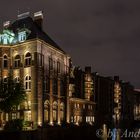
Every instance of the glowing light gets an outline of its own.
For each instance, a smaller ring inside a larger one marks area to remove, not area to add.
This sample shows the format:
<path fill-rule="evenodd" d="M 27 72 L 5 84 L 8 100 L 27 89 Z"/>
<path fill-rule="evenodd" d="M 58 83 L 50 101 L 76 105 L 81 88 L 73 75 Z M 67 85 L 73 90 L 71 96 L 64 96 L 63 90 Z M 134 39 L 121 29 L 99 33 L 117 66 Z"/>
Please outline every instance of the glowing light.
<path fill-rule="evenodd" d="M 54 126 L 53 125 L 53 122 L 51 120 L 50 125 Z"/>
<path fill-rule="evenodd" d="M 39 120 L 38 125 L 41 126 L 42 126 L 42 124 Z"/>

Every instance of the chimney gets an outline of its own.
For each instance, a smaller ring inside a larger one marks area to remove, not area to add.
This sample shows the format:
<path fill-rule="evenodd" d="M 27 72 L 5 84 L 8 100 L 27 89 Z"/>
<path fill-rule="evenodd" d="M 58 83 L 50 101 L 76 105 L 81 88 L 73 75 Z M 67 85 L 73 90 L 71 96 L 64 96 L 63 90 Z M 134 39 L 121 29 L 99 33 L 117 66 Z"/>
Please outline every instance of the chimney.
<path fill-rule="evenodd" d="M 7 29 L 10 25 L 10 21 L 5 21 L 3 24 L 4 29 Z"/>
<path fill-rule="evenodd" d="M 30 12 L 24 12 L 26 13 L 19 14 L 17 15 L 18 19 L 18 20 L 23 19 L 30 16 Z"/>
<path fill-rule="evenodd" d="M 119 76 L 114 76 L 114 80 L 117 82 L 119 82 Z"/>
<path fill-rule="evenodd" d="M 43 12 L 41 11 L 37 11 L 39 12 L 34 13 L 34 21 L 40 29 L 42 29 L 43 23 Z"/>
<path fill-rule="evenodd" d="M 86 66 L 85 69 L 85 73 L 86 73 L 90 74 L 91 72 L 91 67 L 90 66 Z"/>

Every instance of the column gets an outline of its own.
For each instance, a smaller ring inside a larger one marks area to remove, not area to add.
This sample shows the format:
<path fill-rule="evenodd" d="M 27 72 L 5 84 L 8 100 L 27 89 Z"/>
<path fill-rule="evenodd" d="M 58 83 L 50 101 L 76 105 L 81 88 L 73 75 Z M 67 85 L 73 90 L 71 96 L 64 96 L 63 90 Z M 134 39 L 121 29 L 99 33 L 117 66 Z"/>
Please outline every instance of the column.
<path fill-rule="evenodd" d="M 67 86 L 66 84 L 67 90 L 66 88 L 67 92 L 66 90 L 67 94 L 66 92 L 67 99 L 66 97 L 67 103 L 67 108 L 66 113 L 67 111 L 66 119 L 67 123 L 70 123 L 70 104 L 69 91 L 69 76 L 67 76 L 67 82 L 66 80 Z"/>
<path fill-rule="evenodd" d="M 50 73 L 50 124 L 53 125 L 53 82 L 52 73 Z"/>
<path fill-rule="evenodd" d="M 58 74 L 57 85 L 58 89 L 57 87 L 58 92 L 57 90 L 58 94 L 58 116 L 57 114 L 58 118 L 57 121 L 58 119 L 58 124 L 62 123 L 61 122 L 60 117 L 60 96 L 61 92 L 60 94 L 61 90 L 60 92 L 61 87 L 59 86 L 61 86 L 60 83 L 60 78 Z"/>

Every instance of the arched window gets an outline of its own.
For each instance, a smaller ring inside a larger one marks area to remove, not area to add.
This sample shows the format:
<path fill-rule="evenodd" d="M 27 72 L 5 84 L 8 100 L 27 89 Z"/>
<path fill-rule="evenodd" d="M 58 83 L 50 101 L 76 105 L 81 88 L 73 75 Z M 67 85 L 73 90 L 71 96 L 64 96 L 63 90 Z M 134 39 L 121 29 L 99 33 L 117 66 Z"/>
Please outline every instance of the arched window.
<path fill-rule="evenodd" d="M 63 121 L 64 121 L 64 104 L 65 103 L 61 102 L 60 107 L 60 120 Z"/>
<path fill-rule="evenodd" d="M 31 88 L 31 76 L 26 76 L 25 79 L 25 88 L 26 90 L 30 90 Z"/>
<path fill-rule="evenodd" d="M 49 105 L 50 105 L 48 100 L 47 99 L 44 103 L 44 121 L 47 121 L 48 123 L 49 119 Z"/>
<path fill-rule="evenodd" d="M 18 75 L 17 77 L 15 77 L 14 81 L 16 82 L 14 83 L 19 83 L 20 81 L 20 79 Z"/>
<path fill-rule="evenodd" d="M 3 58 L 3 67 L 6 68 L 8 67 L 8 59 L 7 55 L 4 55 Z"/>
<path fill-rule="evenodd" d="M 16 55 L 14 60 L 14 64 L 15 68 L 20 67 L 20 56 L 18 55 Z"/>
<path fill-rule="evenodd" d="M 57 121 L 57 102 L 55 100 L 53 103 L 53 121 Z"/>
<path fill-rule="evenodd" d="M 30 66 L 31 64 L 31 54 L 28 52 L 25 56 L 25 66 Z"/>

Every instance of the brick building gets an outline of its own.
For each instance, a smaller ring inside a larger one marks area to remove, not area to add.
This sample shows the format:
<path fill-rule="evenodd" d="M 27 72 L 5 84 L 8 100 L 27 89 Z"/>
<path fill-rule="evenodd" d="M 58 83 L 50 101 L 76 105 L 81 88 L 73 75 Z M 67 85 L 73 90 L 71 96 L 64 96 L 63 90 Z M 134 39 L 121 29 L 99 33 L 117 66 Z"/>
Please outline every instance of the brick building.
<path fill-rule="evenodd" d="M 88 106 L 88 104 L 94 105 L 93 101 L 90 101 L 90 93 L 86 93 L 86 97 L 84 98 L 79 97 L 71 98 L 69 89 L 70 85 L 70 74 L 71 60 L 70 56 L 61 49 L 43 30 L 43 15 L 41 11 L 35 13 L 33 18 L 30 17 L 28 12 L 18 15 L 18 19 L 11 24 L 9 20 L 3 24 L 3 31 L 0 35 L 0 76 L 5 82 L 10 73 L 11 73 L 16 82 L 20 81 L 24 81 L 23 82 L 27 96 L 27 100 L 19 106 L 18 106 L 16 110 L 12 112 L 12 119 L 20 118 L 33 123 L 34 127 L 41 125 L 45 123 L 53 125 L 54 124 L 60 124 L 63 122 L 73 122 L 77 124 L 79 121 L 83 121 L 82 115 L 83 117 L 84 112 L 81 112 L 76 118 L 77 121 L 71 121 L 70 111 L 73 107 L 74 103 L 77 108 L 84 106 Z M 9 114 L 0 111 L 0 121 L 9 121 Z M 92 115 L 93 118 L 93 112 L 88 115 Z M 90 113 L 93 110 L 92 107 Z M 76 94 L 81 94 L 80 92 Z M 90 118 L 89 123 L 92 118 Z M 70 103 L 74 102 L 73 104 Z"/>

